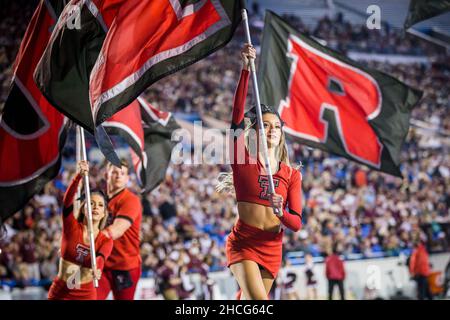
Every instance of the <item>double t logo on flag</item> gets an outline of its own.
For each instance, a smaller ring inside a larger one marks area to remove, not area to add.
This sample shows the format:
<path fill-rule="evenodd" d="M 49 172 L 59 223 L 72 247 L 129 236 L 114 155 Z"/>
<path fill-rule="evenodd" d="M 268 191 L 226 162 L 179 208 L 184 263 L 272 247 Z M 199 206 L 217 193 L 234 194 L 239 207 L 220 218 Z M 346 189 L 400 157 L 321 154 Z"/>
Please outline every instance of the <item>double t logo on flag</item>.
<path fill-rule="evenodd" d="M 401 176 L 399 167 L 401 146 L 408 132 L 411 109 L 421 97 L 421 93 L 388 75 L 365 67 L 341 54 L 322 45 L 297 31 L 274 13 L 267 11 L 262 43 L 259 76 L 261 101 L 276 107 L 285 123 L 285 131 L 303 144 L 322 149 L 367 165 L 372 168 L 397 176 Z"/>

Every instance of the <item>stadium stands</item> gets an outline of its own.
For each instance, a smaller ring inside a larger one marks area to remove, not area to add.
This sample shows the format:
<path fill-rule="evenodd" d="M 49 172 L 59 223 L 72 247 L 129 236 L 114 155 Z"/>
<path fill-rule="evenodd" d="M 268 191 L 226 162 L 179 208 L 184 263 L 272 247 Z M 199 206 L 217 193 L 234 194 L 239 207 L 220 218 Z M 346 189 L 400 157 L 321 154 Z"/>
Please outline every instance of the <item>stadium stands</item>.
<path fill-rule="evenodd" d="M 289 15 L 288 19 L 300 29 L 326 41 L 330 47 L 345 52 L 419 56 L 427 59 L 428 63 L 398 64 L 370 61 L 364 63 L 384 71 L 415 87 L 424 91 L 424 97 L 413 113 L 413 125 L 402 153 L 402 170 L 406 182 L 371 170 L 344 159 L 294 143 L 289 144 L 293 163 L 303 162 L 304 228 L 298 233 L 286 233 L 284 241 L 285 258 L 295 263 L 303 263 L 303 252 L 309 252 L 319 260 L 331 252 L 332 245 L 337 244 L 348 259 L 359 259 L 394 256 L 411 253 L 413 237 L 417 235 L 427 240 L 428 249 L 434 252 L 450 251 L 450 198 L 448 189 L 450 184 L 450 120 L 448 113 L 450 106 L 450 54 L 440 47 L 410 35 L 404 38 L 401 31 L 383 27 L 380 31 L 368 32 L 363 26 L 348 23 L 346 14 L 331 18 L 315 15 L 327 8 L 327 1 L 310 1 L 316 4 L 304 21 L 297 16 Z M 145 199 L 141 249 L 144 277 L 158 277 L 157 269 L 168 260 L 175 261 L 174 273 L 180 275 L 179 270 L 204 274 L 226 269 L 224 241 L 236 218 L 236 207 L 233 195 L 216 194 L 214 188 L 219 172 L 229 170 L 228 165 L 170 165 L 165 182 Z M 61 200 L 74 169 L 74 140 L 72 136 L 65 149 L 64 168 L 56 179 L 51 183 L 22 210 L 6 222 L 7 236 L 0 243 L 0 286 L 25 288 L 37 284 L 47 288 L 57 271 L 58 254 L 61 231 Z M 231 104 L 240 69 L 239 49 L 242 44 L 242 29 L 235 39 L 224 49 L 188 68 L 158 82 L 146 91 L 146 98 L 156 106 L 167 111 L 188 115 L 193 113 L 229 122 Z M 0 35 L 0 109 L 7 96 L 13 61 L 36 1 L 11 1 L 1 6 Z M 104 183 L 101 165 L 97 163 L 91 170 L 91 186 L 102 187 Z M 261 35 L 261 17 L 254 16 L 252 32 L 256 37 Z M 265 7 L 265 0 L 260 7 Z"/>

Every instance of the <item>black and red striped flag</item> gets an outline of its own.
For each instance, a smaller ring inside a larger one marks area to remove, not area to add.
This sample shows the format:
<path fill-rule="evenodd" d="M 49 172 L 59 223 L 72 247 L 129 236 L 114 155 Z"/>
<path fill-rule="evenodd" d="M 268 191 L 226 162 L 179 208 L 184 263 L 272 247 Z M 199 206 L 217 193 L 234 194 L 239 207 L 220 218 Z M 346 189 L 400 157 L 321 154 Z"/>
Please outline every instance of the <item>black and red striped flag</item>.
<path fill-rule="evenodd" d="M 397 176 L 401 176 L 399 167 L 401 147 L 408 132 L 411 110 L 423 94 L 386 74 L 366 67 L 323 45 L 296 30 L 274 13 L 267 11 L 264 27 L 258 80 L 260 85 L 261 102 L 276 107 L 285 123 L 285 132 L 305 145 L 322 149 L 364 164 L 372 168 Z"/>
<path fill-rule="evenodd" d="M 35 80 L 40 90 L 52 105 L 76 123 L 94 135 L 95 127 L 90 107 L 89 96 L 89 80 L 92 69 L 98 57 L 107 33 L 117 12 L 124 0 L 71 0 L 65 8 L 53 32 L 50 40 L 35 71 Z"/>
<path fill-rule="evenodd" d="M 52 106 L 41 93 L 33 79 L 33 71 L 41 56 L 50 37 L 51 31 L 66 2 L 62 0 L 45 1 L 41 0 L 26 31 L 13 67 L 13 77 L 9 94 L 0 116 L 0 221 L 3 221 L 19 210 L 52 179 L 58 174 L 61 163 L 61 151 L 65 143 L 67 129 L 65 117 Z"/>
<path fill-rule="evenodd" d="M 177 142 L 172 141 L 172 133 L 181 127 L 176 122 L 171 113 L 160 111 L 154 107 L 142 98 L 139 98 L 130 105 L 118 112 L 104 123 L 104 127 L 109 134 L 118 135 L 125 139 L 132 151 L 132 158 L 134 167 L 140 183 L 143 194 L 150 192 L 154 189 L 164 180 L 171 157 L 172 150 Z"/>
<path fill-rule="evenodd" d="M 160 79 L 192 64 L 224 46 L 230 41 L 241 18 L 241 5 L 239 1 L 213 0 L 72 0 L 60 19 L 51 41 L 36 72 L 36 79 L 42 92 L 60 111 L 90 132 L 94 132 L 96 127 L 132 102 L 149 86 Z M 76 14 L 80 15 L 79 28 L 71 28 L 68 24 Z"/>

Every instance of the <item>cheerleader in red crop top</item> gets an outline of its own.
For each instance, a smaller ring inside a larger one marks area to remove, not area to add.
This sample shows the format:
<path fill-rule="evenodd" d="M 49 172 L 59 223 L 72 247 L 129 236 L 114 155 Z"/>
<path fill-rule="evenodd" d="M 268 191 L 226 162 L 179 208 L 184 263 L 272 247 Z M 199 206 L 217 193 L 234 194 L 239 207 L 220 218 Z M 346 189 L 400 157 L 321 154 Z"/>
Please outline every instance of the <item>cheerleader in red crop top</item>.
<path fill-rule="evenodd" d="M 301 228 L 301 173 L 290 166 L 282 127 L 283 123 L 278 114 L 273 108 L 261 105 L 270 163 L 275 189 L 275 194 L 270 194 L 268 181 L 262 154 L 262 148 L 258 148 L 259 137 L 257 125 L 251 110 L 244 115 L 245 102 L 247 94 L 249 77 L 249 59 L 254 59 L 256 55 L 255 49 L 246 44 L 241 54 L 243 62 L 243 68 L 235 95 L 232 117 L 232 128 L 236 129 L 233 136 L 233 148 L 230 148 L 230 155 L 233 179 L 219 179 L 218 191 L 227 190 L 233 183 L 237 200 L 239 217 L 227 239 L 226 247 L 227 255 L 227 262 L 241 289 L 239 298 L 263 300 L 267 298 L 282 261 L 282 240 L 284 227 L 297 231 Z M 280 215 L 275 215 L 273 208 L 279 208 Z M 244 118 L 250 119 L 250 126 L 245 125 Z"/>
<path fill-rule="evenodd" d="M 78 186 L 84 174 L 88 173 L 88 163 L 81 160 L 78 164 L 78 172 L 72 181 L 64 196 L 63 205 L 63 228 L 61 244 L 61 257 L 59 263 L 59 269 L 57 277 L 53 281 L 48 294 L 48 300 L 96 300 L 97 296 L 96 290 L 93 283 L 94 278 L 100 279 L 102 270 L 105 262 L 112 250 L 113 244 L 113 240 L 104 235 L 100 230 L 105 226 L 107 218 L 107 205 L 106 198 L 101 191 L 91 191 L 91 197 L 92 213 L 95 242 L 97 271 L 94 273 L 91 267 L 91 261 L 89 240 L 89 236 L 85 211 L 85 203 L 82 203 L 80 211 L 77 219 L 75 218 L 73 210 L 73 200 L 76 194 Z"/>

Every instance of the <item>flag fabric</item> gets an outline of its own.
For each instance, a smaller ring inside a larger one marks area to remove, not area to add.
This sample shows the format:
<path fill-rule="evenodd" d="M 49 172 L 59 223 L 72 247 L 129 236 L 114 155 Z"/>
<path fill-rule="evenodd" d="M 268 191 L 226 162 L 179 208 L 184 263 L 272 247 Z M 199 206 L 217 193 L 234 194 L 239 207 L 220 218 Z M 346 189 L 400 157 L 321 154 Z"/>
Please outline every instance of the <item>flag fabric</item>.
<path fill-rule="evenodd" d="M 185 67 L 205 57 L 222 47 L 230 40 L 240 20 L 240 1 L 211 0 L 72 0 L 62 16 L 36 72 L 36 80 L 45 96 L 64 114 L 91 132 L 100 124 L 131 103 L 149 86 L 156 81 Z M 80 18 L 76 29 L 77 23 L 70 23 L 78 11 Z"/>
<path fill-rule="evenodd" d="M 241 20 L 241 1 L 217 0 L 128 0 L 120 9 L 108 33 L 90 78 L 90 98 L 92 110 L 97 124 L 101 123 L 137 98 L 148 86 L 162 78 L 194 63 L 199 60 L 204 58 L 225 45 L 230 41 L 236 28 Z"/>
<path fill-rule="evenodd" d="M 120 167 L 120 161 L 107 134 L 102 126 L 95 126 L 90 110 L 89 93 L 89 77 L 109 28 L 120 6 L 126 0 L 71 0 L 64 8 L 51 36 L 50 40 L 35 71 L 35 79 L 40 90 L 52 105 L 74 122 L 81 126 L 93 135 L 100 149 L 108 161 Z"/>
<path fill-rule="evenodd" d="M 171 138 L 174 131 L 180 128 L 173 117 L 171 113 L 161 111 L 157 109 L 140 97 L 128 106 L 115 114 L 104 123 L 106 131 L 110 134 L 122 136 L 129 145 L 132 151 L 132 158 L 134 167 L 143 193 L 147 193 L 153 190 L 164 180 L 171 157 L 172 150 L 176 144 Z"/>
<path fill-rule="evenodd" d="M 274 13 L 267 11 L 265 20 L 258 77 L 261 95 L 261 102 L 276 107 L 285 123 L 285 132 L 303 144 L 330 152 L 364 164 L 372 168 L 400 177 L 400 157 L 401 147 L 408 132 L 411 110 L 423 94 L 386 74 L 366 67 L 323 45 L 296 30 Z"/>
<path fill-rule="evenodd" d="M 33 79 L 32 71 L 37 64 L 50 37 L 51 31 L 66 2 L 61 0 L 47 1 L 41 0 L 33 15 L 22 42 L 13 67 L 13 76 L 10 91 L 0 116 L 0 223 L 19 210 L 36 194 L 41 191 L 45 184 L 58 174 L 61 164 L 61 151 L 65 143 L 67 130 L 66 118 L 53 107 L 40 92 Z"/>
<path fill-rule="evenodd" d="M 70 119 L 91 133 L 95 135 L 95 127 L 90 107 L 89 96 L 89 78 L 106 36 L 107 32 L 113 21 L 118 9 L 125 0 L 71 0 L 64 9 L 49 42 L 35 71 L 35 80 L 42 93 L 52 104 L 56 108 Z"/>
<path fill-rule="evenodd" d="M 450 0 L 411 0 L 406 18 L 404 25 L 404 29 L 406 30 L 415 24 L 446 12 L 450 10 Z"/>

